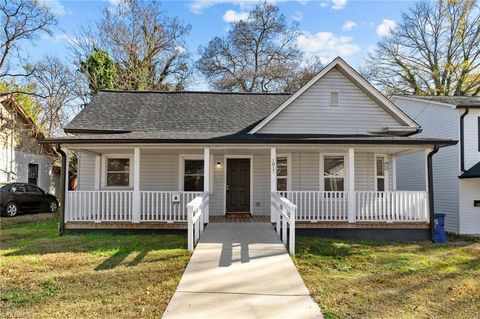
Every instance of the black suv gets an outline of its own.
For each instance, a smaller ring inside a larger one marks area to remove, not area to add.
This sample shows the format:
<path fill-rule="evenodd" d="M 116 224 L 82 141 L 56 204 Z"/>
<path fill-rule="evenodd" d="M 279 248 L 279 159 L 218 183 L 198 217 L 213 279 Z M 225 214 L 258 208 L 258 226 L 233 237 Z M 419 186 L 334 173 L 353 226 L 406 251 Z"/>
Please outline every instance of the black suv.
<path fill-rule="evenodd" d="M 36 185 L 21 183 L 9 183 L 0 188 L 0 211 L 2 216 L 12 217 L 16 215 L 20 212 L 48 212 L 55 213 L 58 207 L 58 201 L 55 196 L 48 194 Z"/>

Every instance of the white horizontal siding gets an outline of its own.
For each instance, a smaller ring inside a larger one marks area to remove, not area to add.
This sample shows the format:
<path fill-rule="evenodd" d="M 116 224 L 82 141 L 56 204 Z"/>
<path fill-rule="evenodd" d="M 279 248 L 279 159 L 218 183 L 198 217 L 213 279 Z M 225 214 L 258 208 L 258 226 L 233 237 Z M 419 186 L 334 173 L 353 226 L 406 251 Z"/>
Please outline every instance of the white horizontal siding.
<path fill-rule="evenodd" d="M 460 218 L 460 232 L 463 234 L 473 234 L 480 235 L 480 207 L 473 207 L 473 200 L 480 200 L 480 180 L 476 179 L 471 179 L 469 180 L 465 179 L 460 181 L 459 185 L 460 189 L 460 209 L 461 213 Z"/>
<path fill-rule="evenodd" d="M 78 172 L 77 181 L 77 189 L 82 191 L 85 190 L 95 190 L 95 177 L 97 173 L 96 165 L 95 164 L 95 160 L 96 156 L 92 153 L 79 151 L 77 154 L 78 158 L 77 168 Z"/>
<path fill-rule="evenodd" d="M 352 82 L 336 69 L 333 69 L 282 111 L 258 132 L 262 133 L 331 134 L 366 134 L 372 131 L 378 131 L 387 126 L 395 126 L 402 125 Z M 330 106 L 330 92 L 339 92 L 339 106 Z"/>
<path fill-rule="evenodd" d="M 479 162 L 480 162 L 479 137 L 479 131 L 478 124 L 480 116 L 480 109 L 470 109 L 468 114 L 464 119 L 464 132 L 465 168 L 468 169 Z M 461 114 L 465 111 L 463 110 L 458 110 Z"/>
<path fill-rule="evenodd" d="M 443 148 L 433 157 L 433 161 L 435 212 L 447 214 L 446 219 L 446 229 L 451 232 L 459 233 L 459 193 L 458 186 L 459 164 L 459 145 Z M 459 140 L 459 117 L 458 112 L 450 107 L 436 104 L 425 101 L 417 101 L 398 98 L 393 100 L 398 106 L 421 126 L 422 132 L 413 136 L 415 137 L 429 137 Z M 416 152 L 418 153 L 403 155 L 399 156 L 397 160 L 397 186 L 399 190 L 425 190 L 425 152 Z"/>
<path fill-rule="evenodd" d="M 165 152 L 160 154 L 152 153 L 141 153 L 140 158 L 140 189 L 143 191 L 151 191 L 155 190 L 160 191 L 174 191 L 179 190 L 179 154 Z"/>

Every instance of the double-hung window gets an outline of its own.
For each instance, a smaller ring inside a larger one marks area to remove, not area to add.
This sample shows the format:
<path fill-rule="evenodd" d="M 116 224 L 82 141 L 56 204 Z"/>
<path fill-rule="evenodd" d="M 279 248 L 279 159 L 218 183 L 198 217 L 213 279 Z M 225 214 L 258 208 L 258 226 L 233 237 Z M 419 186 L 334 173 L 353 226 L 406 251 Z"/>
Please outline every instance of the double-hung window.
<path fill-rule="evenodd" d="M 190 159 L 185 159 L 184 162 L 183 191 L 191 191 L 200 192 L 204 190 L 204 160 Z"/>
<path fill-rule="evenodd" d="M 130 158 L 108 158 L 107 156 L 106 163 L 106 187 L 130 187 L 130 171 L 131 167 Z"/>
<path fill-rule="evenodd" d="M 323 157 L 323 167 L 324 191 L 344 191 L 345 183 L 345 157 L 342 155 L 327 155 Z"/>
<path fill-rule="evenodd" d="M 386 188 L 387 182 L 386 173 L 386 169 L 385 165 L 386 161 L 384 156 L 376 156 L 375 159 L 375 179 L 376 191 L 382 192 L 387 190 Z"/>
<path fill-rule="evenodd" d="M 38 164 L 29 163 L 28 166 L 28 182 L 29 184 L 38 185 Z"/>
<path fill-rule="evenodd" d="M 288 156 L 278 156 L 277 159 L 277 187 L 277 191 L 287 191 L 289 187 L 288 188 L 289 179 L 288 181 L 289 169 Z"/>

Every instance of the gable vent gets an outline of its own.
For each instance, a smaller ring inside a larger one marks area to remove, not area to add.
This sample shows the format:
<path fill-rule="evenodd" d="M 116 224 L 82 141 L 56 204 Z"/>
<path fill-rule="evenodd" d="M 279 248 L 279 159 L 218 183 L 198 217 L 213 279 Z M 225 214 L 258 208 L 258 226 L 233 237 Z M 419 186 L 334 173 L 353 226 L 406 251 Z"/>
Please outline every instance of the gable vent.
<path fill-rule="evenodd" d="M 330 95 L 330 105 L 334 106 L 338 106 L 339 104 L 339 92 L 331 92 Z"/>

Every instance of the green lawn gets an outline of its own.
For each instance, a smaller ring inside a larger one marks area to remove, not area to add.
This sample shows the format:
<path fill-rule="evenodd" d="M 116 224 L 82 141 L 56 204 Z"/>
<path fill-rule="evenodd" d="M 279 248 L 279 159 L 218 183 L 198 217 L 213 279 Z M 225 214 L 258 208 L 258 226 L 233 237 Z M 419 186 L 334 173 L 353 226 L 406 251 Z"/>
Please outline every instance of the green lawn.
<path fill-rule="evenodd" d="M 443 245 L 433 244 L 429 242 L 415 243 L 396 243 L 331 240 L 297 236 L 297 254 L 295 262 L 300 273 L 324 313 L 325 318 L 466 318 L 480 318 L 480 239 L 451 238 L 449 244 Z"/>
<path fill-rule="evenodd" d="M 0 257 L 0 317 L 14 318 L 157 318 L 161 316 L 175 290 L 189 258 L 189 254 L 186 248 L 186 236 L 178 235 L 144 234 L 138 235 L 90 234 L 57 236 L 57 222 L 51 217 L 27 222 L 11 222 L 15 219 L 2 219 Z"/>
<path fill-rule="evenodd" d="M 57 236 L 56 222 L 51 215 L 40 214 L 1 219 L 0 274 L 0 318 L 160 318 L 178 283 L 189 258 L 185 235 L 133 234 L 116 235 L 103 233 Z M 295 262 L 304 280 L 327 318 L 480 318 L 480 241 L 454 237 L 448 245 L 436 245 L 429 243 L 396 243 L 331 240 L 298 236 Z"/>

